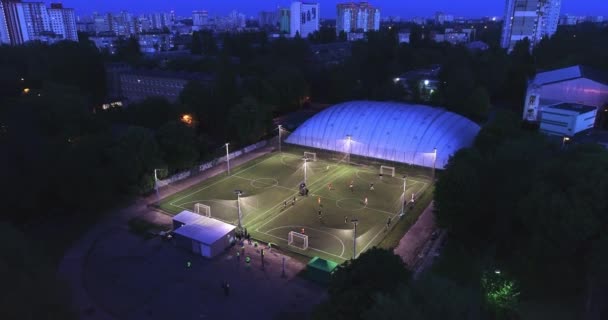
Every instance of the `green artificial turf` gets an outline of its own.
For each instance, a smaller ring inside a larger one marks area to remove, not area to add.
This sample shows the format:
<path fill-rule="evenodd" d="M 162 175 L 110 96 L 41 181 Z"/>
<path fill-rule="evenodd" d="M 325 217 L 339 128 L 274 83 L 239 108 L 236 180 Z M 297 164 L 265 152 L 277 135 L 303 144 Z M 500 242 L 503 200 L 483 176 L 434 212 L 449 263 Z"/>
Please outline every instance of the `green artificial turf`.
<path fill-rule="evenodd" d="M 428 198 L 431 178 L 420 173 L 431 171 L 407 166 L 396 167 L 395 178 L 388 175 L 379 176 L 379 162 L 367 165 L 347 163 L 335 155 L 317 153 L 317 160 L 307 163 L 307 185 L 310 192 L 308 197 L 299 195 L 299 185 L 304 180 L 303 149 L 291 147 L 288 152 L 272 153 L 232 169 L 231 175 L 224 174 L 208 179 L 197 185 L 163 199 L 158 205 L 164 211 L 170 214 L 176 214 L 184 210 L 193 210 L 196 202 L 211 206 L 211 217 L 234 224 L 239 223 L 235 190 L 241 190 L 243 194 L 240 199 L 243 225 L 254 238 L 266 242 L 272 242 L 283 248 L 312 257 L 317 256 L 340 263 L 353 257 L 353 218 L 358 219 L 357 234 L 357 255 L 381 242 L 389 232 L 394 237 L 394 232 L 386 231 L 387 219 L 392 218 L 391 229 L 398 223 L 402 205 L 403 181 L 402 176 L 407 174 L 406 200 L 410 201 L 412 192 L 418 200 Z M 301 232 L 303 227 L 308 238 L 308 250 L 301 250 L 287 244 L 289 231 Z M 322 214 L 319 219 L 319 200 Z M 370 183 L 374 184 L 374 190 L 370 190 Z M 368 204 L 363 202 L 367 196 Z M 419 211 L 417 205 L 413 211 Z M 349 189 L 352 181 L 353 190 Z"/>

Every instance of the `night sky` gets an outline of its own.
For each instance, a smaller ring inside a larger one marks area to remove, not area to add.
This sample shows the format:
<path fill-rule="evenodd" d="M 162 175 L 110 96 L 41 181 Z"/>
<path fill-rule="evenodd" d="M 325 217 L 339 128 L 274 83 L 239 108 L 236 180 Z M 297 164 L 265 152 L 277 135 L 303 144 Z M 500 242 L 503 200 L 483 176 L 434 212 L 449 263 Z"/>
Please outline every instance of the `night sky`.
<path fill-rule="evenodd" d="M 175 10 L 178 15 L 189 15 L 192 10 L 208 10 L 211 15 L 224 15 L 235 9 L 248 15 L 256 15 L 259 11 L 272 9 L 278 6 L 289 6 L 291 0 L 154 0 L 105 0 L 101 1 L 81 0 L 63 0 L 65 7 L 75 8 L 77 15 L 87 15 L 94 11 L 103 12 L 114 12 L 125 10 L 135 13 L 144 13 L 156 11 L 164 11 Z M 382 16 L 398 16 L 406 18 L 416 16 L 431 16 L 437 11 L 441 11 L 459 16 L 473 17 L 478 16 L 502 16 L 504 9 L 505 0 L 371 0 L 370 3 L 382 9 Z M 604 15 L 608 20 L 608 0 L 563 0 L 561 12 L 578 15 Z M 348 1 L 340 0 L 319 0 L 321 7 L 321 16 L 325 18 L 334 18 L 336 3 Z"/>

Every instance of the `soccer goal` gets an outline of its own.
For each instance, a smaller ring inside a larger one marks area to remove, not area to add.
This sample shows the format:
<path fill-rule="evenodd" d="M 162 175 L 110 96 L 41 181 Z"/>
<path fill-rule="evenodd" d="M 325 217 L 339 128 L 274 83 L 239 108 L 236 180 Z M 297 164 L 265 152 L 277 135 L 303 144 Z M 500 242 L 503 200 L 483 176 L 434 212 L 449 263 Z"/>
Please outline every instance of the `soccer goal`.
<path fill-rule="evenodd" d="M 384 176 L 385 175 L 389 175 L 392 177 L 396 176 L 395 175 L 395 169 L 394 167 L 386 166 L 381 166 L 380 169 L 380 174 Z"/>
<path fill-rule="evenodd" d="M 194 211 L 198 214 L 203 215 L 207 217 L 211 217 L 211 211 L 210 206 L 205 205 L 201 203 L 196 203 L 194 206 Z"/>
<path fill-rule="evenodd" d="M 304 157 L 310 160 L 311 161 L 317 161 L 317 158 L 316 153 L 312 152 L 304 152 Z"/>
<path fill-rule="evenodd" d="M 306 250 L 308 247 L 308 236 L 305 234 L 299 233 L 294 231 L 290 231 L 288 235 L 288 245 L 295 247 L 301 250 Z"/>

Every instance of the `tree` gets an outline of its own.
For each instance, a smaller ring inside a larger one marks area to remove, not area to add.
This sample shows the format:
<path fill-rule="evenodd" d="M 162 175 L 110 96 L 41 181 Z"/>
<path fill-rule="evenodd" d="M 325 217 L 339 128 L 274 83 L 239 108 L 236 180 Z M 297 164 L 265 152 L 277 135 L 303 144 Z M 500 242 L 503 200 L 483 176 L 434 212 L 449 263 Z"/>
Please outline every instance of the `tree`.
<path fill-rule="evenodd" d="M 115 169 L 114 178 L 117 182 L 117 187 L 121 188 L 123 191 L 133 195 L 144 194 L 151 191 L 154 186 L 153 170 L 156 168 L 162 167 L 161 154 L 152 132 L 142 127 L 127 127 L 125 131 L 108 151 L 108 156 Z"/>
<path fill-rule="evenodd" d="M 133 36 L 126 39 L 119 40 L 117 47 L 117 57 L 121 60 L 129 63 L 135 65 L 140 61 L 142 55 L 140 46 L 139 41 Z"/>
<path fill-rule="evenodd" d="M 364 312 L 363 320 L 375 320 L 379 319 L 394 320 L 408 319 L 415 320 L 428 320 L 473 319 L 481 303 L 480 298 L 472 289 L 460 286 L 447 279 L 429 274 L 420 279 L 406 286 L 402 286 L 393 294 L 379 294 L 375 296 L 373 306 L 368 310 Z"/>
<path fill-rule="evenodd" d="M 483 120 L 487 117 L 488 111 L 490 107 L 490 98 L 487 91 L 484 87 L 478 87 L 473 90 L 468 99 L 463 109 L 465 115 L 469 117 L 474 120 L 478 121 Z"/>
<path fill-rule="evenodd" d="M 268 105 L 258 103 L 254 97 L 244 97 L 240 103 L 233 107 L 230 111 L 230 121 L 233 133 L 235 131 L 237 140 L 244 144 L 254 143 L 258 141 L 267 134 L 272 125 L 272 111 Z"/>
<path fill-rule="evenodd" d="M 198 143 L 195 132 L 193 128 L 181 122 L 175 121 L 171 121 L 161 127 L 158 131 L 157 137 L 159 146 L 162 152 L 164 161 L 168 166 L 171 171 L 177 171 L 193 167 L 199 158 L 198 148 L 197 145 Z"/>
<path fill-rule="evenodd" d="M 345 262 L 335 273 L 330 282 L 328 290 L 329 294 L 329 300 L 320 306 L 315 313 L 314 319 L 362 319 L 364 312 L 374 304 L 374 297 L 378 294 L 394 294 L 400 286 L 409 284 L 410 274 L 400 257 L 387 250 L 374 247 L 361 255 L 358 259 Z"/>
<path fill-rule="evenodd" d="M 202 42 L 201 37 L 198 31 L 194 31 L 192 34 L 191 51 L 192 54 L 197 55 L 201 55 L 203 51 L 203 46 Z"/>

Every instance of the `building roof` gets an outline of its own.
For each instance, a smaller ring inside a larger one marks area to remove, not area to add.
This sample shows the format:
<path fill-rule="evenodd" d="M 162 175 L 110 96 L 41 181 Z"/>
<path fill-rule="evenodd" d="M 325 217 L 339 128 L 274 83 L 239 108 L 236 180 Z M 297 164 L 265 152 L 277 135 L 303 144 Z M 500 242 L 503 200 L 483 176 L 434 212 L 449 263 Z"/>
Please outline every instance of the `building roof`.
<path fill-rule="evenodd" d="M 149 70 L 145 69 L 139 69 L 135 70 L 128 70 L 121 73 L 121 74 L 133 76 L 150 77 L 172 79 L 193 80 L 205 82 L 213 81 L 214 77 L 210 74 L 200 73 L 184 72 L 170 71 L 154 69 Z"/>
<path fill-rule="evenodd" d="M 549 106 L 546 107 L 545 110 L 553 109 L 554 110 L 556 109 L 574 112 L 580 114 L 591 112 L 597 109 L 596 107 L 583 105 L 579 104 L 569 103 L 560 103 L 560 104 Z"/>
<path fill-rule="evenodd" d="M 302 124 L 286 139 L 287 143 L 340 152 L 380 159 L 429 167 L 443 168 L 451 155 L 463 148 L 471 146 L 480 129 L 479 125 L 464 117 L 442 109 L 428 106 L 389 102 L 355 101 L 335 105 L 317 114 Z M 438 151 L 435 162 L 435 147 Z"/>
<path fill-rule="evenodd" d="M 537 74 L 532 82 L 537 85 L 544 85 L 583 78 L 585 78 L 608 86 L 608 74 L 582 65 L 577 65 L 569 67 L 542 72 Z"/>
<path fill-rule="evenodd" d="M 320 270 L 329 273 L 333 272 L 338 266 L 339 265 L 335 262 L 323 259 L 317 256 L 316 256 L 312 259 L 311 259 L 307 265 L 310 268 L 312 268 Z"/>
<path fill-rule="evenodd" d="M 177 229 L 173 232 L 180 235 L 197 241 L 204 244 L 211 245 L 234 230 L 236 227 L 230 224 L 185 210 L 173 217 L 173 220 L 185 224 Z"/>

